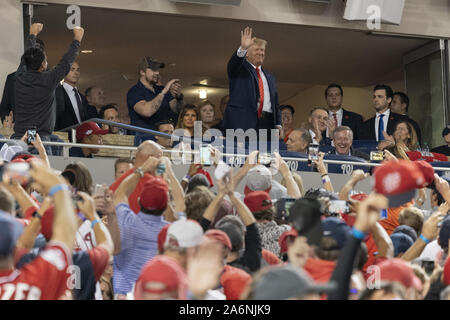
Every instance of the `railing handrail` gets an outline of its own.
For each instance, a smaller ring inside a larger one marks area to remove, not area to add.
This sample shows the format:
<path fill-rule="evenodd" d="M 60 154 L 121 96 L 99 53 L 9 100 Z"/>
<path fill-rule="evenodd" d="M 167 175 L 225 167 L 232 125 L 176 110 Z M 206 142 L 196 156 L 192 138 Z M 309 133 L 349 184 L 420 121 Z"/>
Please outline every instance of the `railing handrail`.
<path fill-rule="evenodd" d="M 59 142 L 42 141 L 43 145 L 66 147 L 94 148 L 97 149 L 108 149 L 128 151 L 132 152 L 137 150 L 137 147 L 122 146 L 110 145 L 99 145 Z M 341 164 L 361 166 L 372 167 L 380 166 L 380 163 L 360 162 L 340 160 L 323 159 L 323 162 L 327 164 Z M 182 152 L 186 154 L 199 154 L 199 151 L 195 150 L 183 150 L 163 149 L 163 152 L 170 153 L 178 153 Z M 308 158 L 281 157 L 284 161 L 289 161 L 308 162 Z M 239 154 L 221 153 L 221 156 L 228 157 L 234 157 L 245 158 L 249 156 L 248 154 Z M 450 167 L 432 167 L 437 171 L 450 171 Z M 19 140 L 7 139 L 2 138 L 0 142 L 8 143 L 9 142 L 15 143 Z"/>
<path fill-rule="evenodd" d="M 92 118 L 66 128 L 57 131 L 68 132 L 79 127 L 81 125 L 88 122 L 94 122 L 108 125 L 125 129 L 133 131 L 142 133 L 146 133 L 150 135 L 159 136 L 166 138 L 174 139 L 172 140 L 177 141 L 181 140 L 187 137 L 172 135 L 149 129 L 142 128 L 127 124 L 96 118 Z"/>

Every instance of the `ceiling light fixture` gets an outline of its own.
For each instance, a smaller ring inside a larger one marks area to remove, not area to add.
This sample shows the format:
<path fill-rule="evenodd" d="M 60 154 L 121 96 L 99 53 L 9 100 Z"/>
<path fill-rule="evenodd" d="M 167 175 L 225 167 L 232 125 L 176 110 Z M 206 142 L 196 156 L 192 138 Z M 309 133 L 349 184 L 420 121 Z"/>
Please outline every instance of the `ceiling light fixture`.
<path fill-rule="evenodd" d="M 91 50 L 82 50 L 81 53 L 84 54 L 91 54 L 95 51 Z"/>
<path fill-rule="evenodd" d="M 199 98 L 202 99 L 206 99 L 207 97 L 207 91 L 206 89 L 202 89 L 198 91 L 199 93 Z"/>

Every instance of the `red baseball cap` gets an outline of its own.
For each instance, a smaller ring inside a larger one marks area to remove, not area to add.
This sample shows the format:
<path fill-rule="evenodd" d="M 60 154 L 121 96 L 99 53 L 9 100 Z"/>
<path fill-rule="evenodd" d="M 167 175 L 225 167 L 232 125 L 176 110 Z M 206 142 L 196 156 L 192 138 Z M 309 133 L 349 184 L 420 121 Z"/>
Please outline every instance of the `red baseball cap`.
<path fill-rule="evenodd" d="M 94 134 L 95 135 L 103 135 L 108 133 L 109 131 L 106 129 L 102 129 L 94 122 L 86 122 L 79 126 L 76 130 L 76 137 L 77 141 L 80 141 L 86 137 Z"/>
<path fill-rule="evenodd" d="M 422 283 L 419 279 L 415 274 L 413 270 L 408 263 L 404 260 L 400 258 L 395 258 L 391 259 L 388 259 L 376 265 L 380 268 L 380 281 L 396 281 L 401 283 L 405 288 L 409 288 L 413 287 L 418 290 L 422 290 Z"/>
<path fill-rule="evenodd" d="M 350 197 L 352 200 L 361 201 L 365 201 L 363 200 L 367 199 L 368 195 L 365 193 L 356 193 L 358 194 L 354 194 Z"/>
<path fill-rule="evenodd" d="M 166 224 L 160 231 L 158 235 L 157 242 L 158 246 L 158 250 L 161 254 L 164 250 L 164 245 L 166 238 L 168 229 L 170 226 L 170 224 Z"/>
<path fill-rule="evenodd" d="M 431 184 L 434 180 L 434 174 L 435 172 L 433 167 L 427 162 L 423 160 L 419 160 L 421 161 L 414 161 L 413 164 L 422 172 L 425 181 L 423 185 L 420 185 L 417 187 L 421 188 L 425 187 Z"/>
<path fill-rule="evenodd" d="M 242 294 L 245 290 L 252 279 L 248 273 L 241 269 L 233 267 L 227 265 L 224 269 L 225 270 L 220 279 L 220 282 L 224 289 L 224 293 L 228 301 L 229 300 L 240 300 Z"/>
<path fill-rule="evenodd" d="M 264 210 L 269 209 L 273 206 L 272 201 L 268 193 L 264 191 L 255 191 L 249 193 L 245 195 L 244 201 L 245 205 L 249 208 L 252 213 L 257 212 Z M 268 203 L 264 204 L 265 200 Z"/>
<path fill-rule="evenodd" d="M 39 159 L 34 156 L 34 155 L 26 153 L 20 153 L 20 154 L 13 157 L 12 163 L 23 162 L 29 163 L 33 161 Z"/>
<path fill-rule="evenodd" d="M 375 180 L 374 191 L 386 196 L 389 201 L 389 207 L 394 208 L 399 207 L 414 198 L 417 188 L 426 182 L 422 173 L 413 162 L 404 160 L 399 160 L 397 161 L 389 161 L 385 162 L 374 170 L 374 178 Z"/>
<path fill-rule="evenodd" d="M 148 181 L 144 184 L 143 189 L 140 195 L 140 203 L 142 207 L 148 210 L 159 210 L 163 209 L 167 207 L 168 199 L 168 185 L 163 179 L 159 178 L 155 178 Z"/>
<path fill-rule="evenodd" d="M 450 285 L 450 258 L 447 258 L 447 260 L 444 267 L 443 274 L 443 281 L 446 286 Z"/>
<path fill-rule="evenodd" d="M 216 229 L 210 229 L 203 235 L 206 237 L 210 239 L 219 241 L 220 242 L 226 247 L 231 250 L 232 249 L 232 245 L 229 237 L 226 233 L 220 230 Z"/>
<path fill-rule="evenodd" d="M 199 168 L 195 174 L 200 174 L 204 175 L 207 179 L 209 183 L 210 187 L 210 188 L 214 187 L 214 184 L 210 174 L 208 174 L 210 173 L 204 170 L 205 169 L 200 168 L 200 170 Z"/>
<path fill-rule="evenodd" d="M 294 238 L 294 239 L 299 236 L 296 230 L 292 228 L 290 228 L 292 229 L 283 233 L 282 233 L 278 241 L 280 248 L 280 253 L 286 253 L 288 250 L 287 244 L 287 240 L 290 238 Z"/>
<path fill-rule="evenodd" d="M 181 266 L 176 263 L 172 258 L 163 255 L 159 255 L 150 260 L 144 267 L 137 281 L 134 295 L 136 300 L 143 300 L 143 293 L 157 294 L 161 295 L 173 292 L 177 292 L 177 299 L 183 300 L 187 299 L 186 295 L 187 287 L 187 278 Z"/>

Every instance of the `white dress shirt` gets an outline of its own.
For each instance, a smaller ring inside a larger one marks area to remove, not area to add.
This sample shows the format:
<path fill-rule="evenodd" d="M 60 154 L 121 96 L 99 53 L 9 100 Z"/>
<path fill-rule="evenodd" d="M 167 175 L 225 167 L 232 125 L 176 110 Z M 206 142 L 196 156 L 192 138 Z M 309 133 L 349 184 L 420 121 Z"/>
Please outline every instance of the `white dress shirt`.
<path fill-rule="evenodd" d="M 337 122 L 336 127 L 340 126 L 342 125 L 343 113 L 343 109 L 341 108 L 336 112 L 329 111 L 329 119 L 333 121 L 334 121 L 334 117 L 333 114 L 336 113 Z M 326 132 L 326 137 L 331 137 L 332 132 L 329 132 L 329 130 L 327 127 Z"/>
<path fill-rule="evenodd" d="M 384 137 L 379 138 L 378 135 L 379 122 L 380 116 L 381 114 L 377 112 L 376 114 L 375 123 L 375 129 L 376 139 L 377 141 L 384 140 Z M 383 120 L 384 127 L 384 131 L 388 132 L 387 131 L 387 127 L 390 114 L 390 110 L 389 108 L 383 113 L 382 113 L 384 116 L 382 120 Z"/>
<path fill-rule="evenodd" d="M 79 110 L 80 106 L 79 107 L 75 96 L 75 95 L 74 89 L 77 89 L 71 86 L 71 85 L 64 82 L 63 85 L 63 86 L 66 91 L 68 95 L 74 110 L 76 116 L 79 124 L 80 122 L 81 124 L 81 119 Z M 79 97 L 80 99 L 80 101 L 82 101 L 81 97 Z"/>

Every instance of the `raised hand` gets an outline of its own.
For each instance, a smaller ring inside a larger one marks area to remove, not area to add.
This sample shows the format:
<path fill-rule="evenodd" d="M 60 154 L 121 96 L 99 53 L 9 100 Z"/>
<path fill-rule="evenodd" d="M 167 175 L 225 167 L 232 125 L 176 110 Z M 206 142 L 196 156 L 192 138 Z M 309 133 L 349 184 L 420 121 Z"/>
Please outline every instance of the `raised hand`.
<path fill-rule="evenodd" d="M 180 93 L 182 87 L 180 82 L 179 81 L 175 81 L 177 82 L 174 82 L 172 86 L 171 86 L 169 90 L 173 97 L 177 97 L 181 94 Z"/>
<path fill-rule="evenodd" d="M 450 187 L 448 182 L 440 177 L 436 174 L 434 174 L 435 179 L 434 180 L 436 189 L 442 196 L 445 200 L 445 201 L 450 203 Z"/>
<path fill-rule="evenodd" d="M 354 171 L 353 171 L 352 175 L 352 179 L 356 182 L 362 181 L 370 175 L 369 173 L 365 173 L 363 170 L 359 169 L 358 169 Z"/>
<path fill-rule="evenodd" d="M 160 159 L 153 157 L 149 157 L 144 163 L 141 167 L 141 168 L 143 171 L 144 172 L 153 172 L 155 171 L 157 166 L 162 162 L 162 159 Z"/>
<path fill-rule="evenodd" d="M 242 31 L 241 32 L 241 48 L 244 50 L 246 50 L 254 44 L 254 39 L 255 41 L 256 37 L 252 37 L 252 28 L 248 27 L 247 27 Z"/>
<path fill-rule="evenodd" d="M 45 163 L 41 160 L 37 159 L 31 162 L 31 167 L 29 172 L 34 181 L 40 186 L 42 191 L 46 194 L 52 187 L 58 184 L 65 184 L 65 179 L 55 173 L 51 168 L 47 167 Z"/>
<path fill-rule="evenodd" d="M 384 155 L 386 160 L 391 161 L 398 161 L 397 157 L 390 152 L 391 151 L 385 150 L 384 151 Z"/>
<path fill-rule="evenodd" d="M 334 119 L 328 119 L 326 122 L 327 127 L 329 131 L 329 133 L 331 136 L 334 131 L 336 127 L 336 123 L 335 123 Z"/>
<path fill-rule="evenodd" d="M 174 84 L 178 82 L 180 82 L 180 80 L 178 79 L 173 79 L 169 81 L 165 86 L 162 92 L 165 94 L 169 92 Z"/>
<path fill-rule="evenodd" d="M 198 298 L 202 299 L 208 290 L 213 289 L 217 286 L 220 280 L 220 276 L 223 271 L 223 258 L 222 245 L 217 241 L 210 240 L 208 239 L 201 244 L 194 250 L 188 252 L 187 263 L 187 269 L 188 285 L 191 292 Z"/>
<path fill-rule="evenodd" d="M 93 198 L 86 193 L 82 192 L 78 192 L 78 194 L 82 199 L 82 201 L 77 201 L 77 205 L 80 210 L 85 216 L 87 219 L 91 221 L 95 219 L 96 211 L 95 203 Z"/>
<path fill-rule="evenodd" d="M 43 29 L 43 24 L 39 23 L 33 23 L 30 27 L 30 35 L 33 35 L 37 36 Z"/>
<path fill-rule="evenodd" d="M 440 228 L 438 227 L 439 223 L 443 220 L 446 214 L 442 212 L 446 209 L 441 205 L 440 209 L 432 214 L 423 224 L 422 233 L 424 237 L 431 241 L 435 239 L 438 236 Z"/>
<path fill-rule="evenodd" d="M 323 161 L 324 157 L 325 154 L 323 152 L 319 152 L 318 155 L 318 160 L 313 161 L 313 162 L 316 166 L 318 171 L 321 175 L 327 174 L 328 173 L 324 163 Z"/>
<path fill-rule="evenodd" d="M 392 135 L 390 135 L 385 131 L 381 132 L 383 133 L 383 136 L 385 140 L 389 141 L 393 144 L 395 144 L 395 140 Z"/>
<path fill-rule="evenodd" d="M 379 141 L 379 143 L 377 147 L 378 150 L 383 150 L 391 146 L 395 145 L 396 144 L 389 140 L 381 140 L 383 141 Z"/>
<path fill-rule="evenodd" d="M 356 220 L 354 226 L 358 230 L 364 232 L 369 232 L 374 227 L 380 216 L 380 210 L 384 209 L 388 207 L 388 199 L 384 196 L 380 194 L 371 193 L 367 199 L 359 203 Z"/>
<path fill-rule="evenodd" d="M 84 29 L 80 27 L 75 27 L 73 30 L 74 36 L 74 40 L 79 40 L 77 41 L 81 42 L 84 36 Z"/>
<path fill-rule="evenodd" d="M 283 177 L 287 175 L 290 172 L 289 167 L 285 161 L 281 157 L 279 153 L 278 152 L 274 152 L 275 160 L 275 166 L 276 170 L 278 170 Z"/>

